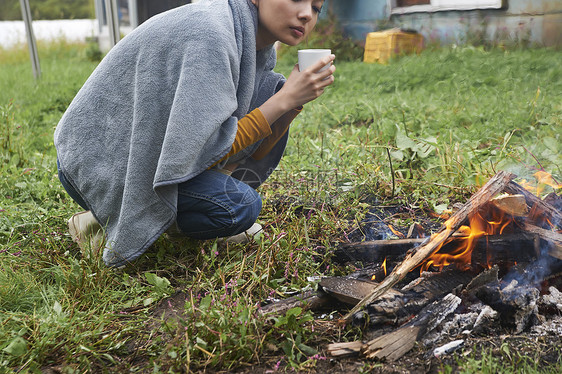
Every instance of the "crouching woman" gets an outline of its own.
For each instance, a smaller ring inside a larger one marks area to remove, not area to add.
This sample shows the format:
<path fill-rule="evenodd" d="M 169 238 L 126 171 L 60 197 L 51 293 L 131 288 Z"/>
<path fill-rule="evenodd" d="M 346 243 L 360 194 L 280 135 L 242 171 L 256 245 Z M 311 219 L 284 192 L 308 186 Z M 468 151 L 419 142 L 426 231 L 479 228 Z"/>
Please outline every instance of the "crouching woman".
<path fill-rule="evenodd" d="M 324 0 L 203 0 L 155 16 L 134 30 L 116 45 L 100 63 L 73 100 L 54 131 L 60 182 L 73 199 L 86 211 L 72 217 L 69 223 L 72 236 L 82 244 L 91 238 L 97 224 L 104 227 L 103 259 L 108 266 L 122 266 L 137 258 L 164 232 L 174 230 L 188 237 L 203 239 L 227 237 L 245 232 L 253 226 L 261 210 L 261 198 L 255 190 L 275 169 L 284 151 L 290 124 L 305 104 L 319 97 L 334 80 L 335 67 L 320 71 L 322 66 L 332 63 L 334 56 L 328 56 L 301 73 L 296 65 L 287 79 L 273 71 L 276 61 L 274 42 L 296 45 L 304 41 L 316 24 Z"/>

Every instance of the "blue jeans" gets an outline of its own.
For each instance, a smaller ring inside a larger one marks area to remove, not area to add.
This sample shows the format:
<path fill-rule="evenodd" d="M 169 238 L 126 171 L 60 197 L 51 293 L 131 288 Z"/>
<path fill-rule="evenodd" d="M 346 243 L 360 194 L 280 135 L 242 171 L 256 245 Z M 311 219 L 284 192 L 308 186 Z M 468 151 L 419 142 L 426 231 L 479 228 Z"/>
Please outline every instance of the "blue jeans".
<path fill-rule="evenodd" d="M 261 211 L 262 201 L 258 193 L 250 186 L 232 177 L 213 170 L 207 170 L 186 182 L 178 184 L 177 225 L 181 232 L 186 236 L 198 239 L 210 239 L 235 235 L 244 231 L 252 226 Z M 57 159 L 58 174 L 61 183 L 69 195 L 85 210 L 89 210 L 88 206 L 62 173 Z"/>
<path fill-rule="evenodd" d="M 198 239 L 207 239 L 230 236 L 243 232 L 252 226 L 261 211 L 262 203 L 261 197 L 253 188 L 237 179 L 214 170 L 207 170 L 188 181 L 178 185 L 177 226 L 187 236 Z"/>

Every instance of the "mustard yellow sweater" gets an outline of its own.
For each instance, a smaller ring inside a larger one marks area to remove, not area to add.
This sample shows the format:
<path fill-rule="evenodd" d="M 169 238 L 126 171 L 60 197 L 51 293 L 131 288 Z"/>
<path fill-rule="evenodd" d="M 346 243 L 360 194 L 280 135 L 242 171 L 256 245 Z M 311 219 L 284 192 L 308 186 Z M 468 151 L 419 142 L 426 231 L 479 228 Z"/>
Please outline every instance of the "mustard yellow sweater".
<path fill-rule="evenodd" d="M 263 115 L 261 111 L 257 108 L 238 121 L 238 129 L 231 150 L 217 163 L 222 161 L 241 151 L 243 149 L 258 141 L 264 139 L 258 148 L 251 156 L 258 161 L 267 155 L 279 140 L 285 134 L 294 118 L 299 114 L 303 107 L 288 112 L 276 121 L 276 125 L 272 128 Z"/>

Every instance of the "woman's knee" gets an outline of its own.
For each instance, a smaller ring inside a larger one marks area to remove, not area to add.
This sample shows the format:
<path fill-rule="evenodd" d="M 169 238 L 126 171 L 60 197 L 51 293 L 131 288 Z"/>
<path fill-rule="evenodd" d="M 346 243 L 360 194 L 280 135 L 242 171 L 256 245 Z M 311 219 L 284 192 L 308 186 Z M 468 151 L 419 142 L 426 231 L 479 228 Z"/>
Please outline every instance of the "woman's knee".
<path fill-rule="evenodd" d="M 243 231 L 249 228 L 257 219 L 261 211 L 262 207 L 262 203 L 261 196 L 253 189 L 249 187 L 252 190 L 248 192 L 248 197 L 243 204 L 238 204 L 236 215 L 242 229 L 239 231 Z"/>

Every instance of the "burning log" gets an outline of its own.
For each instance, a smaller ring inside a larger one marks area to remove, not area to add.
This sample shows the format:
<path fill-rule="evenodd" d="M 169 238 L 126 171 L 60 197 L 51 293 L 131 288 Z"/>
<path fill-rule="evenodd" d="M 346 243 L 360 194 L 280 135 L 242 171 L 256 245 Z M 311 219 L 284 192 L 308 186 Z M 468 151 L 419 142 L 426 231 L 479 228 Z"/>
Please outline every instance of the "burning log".
<path fill-rule="evenodd" d="M 486 235 L 477 239 L 472 253 L 472 264 L 485 266 L 489 263 L 504 262 L 520 262 L 530 260 L 532 254 L 538 255 L 540 251 L 538 237 L 539 233 L 530 229 L 528 233 L 524 233 L 497 235 Z M 413 247 L 418 246 L 427 239 L 419 238 L 417 239 L 408 239 L 378 240 L 355 243 L 348 243 L 340 246 L 338 258 L 341 260 L 344 255 L 349 256 L 348 260 L 359 261 L 369 263 L 373 261 L 380 261 L 385 258 L 391 260 L 396 258 L 398 254 L 404 254 Z M 444 244 L 443 249 L 446 252 L 454 243 L 454 241 L 448 244 Z M 457 231 L 451 236 L 461 238 L 465 236 Z M 535 249 L 531 252 L 527 249 Z M 385 253 L 387 257 L 381 256 Z M 377 275 L 377 279 L 381 279 Z"/>
<path fill-rule="evenodd" d="M 562 212 L 559 211 L 547 202 L 542 200 L 530 192 L 526 190 L 521 186 L 512 181 L 506 186 L 505 191 L 513 195 L 520 194 L 524 196 L 529 207 L 536 207 L 541 214 L 555 226 L 559 226 L 562 222 Z"/>
<path fill-rule="evenodd" d="M 407 256 L 405 260 L 394 269 L 372 293 L 364 298 L 347 314 L 342 318 L 348 322 L 356 312 L 360 310 L 366 305 L 371 303 L 383 294 L 395 284 L 405 277 L 407 273 L 416 267 L 430 255 L 439 249 L 440 247 L 460 226 L 469 216 L 474 214 L 494 196 L 503 191 L 515 175 L 507 172 L 500 171 L 483 186 L 477 193 L 473 195 L 463 207 L 449 218 L 445 223 L 444 227 L 436 234 L 431 237 L 428 242 L 417 248 Z"/>
<path fill-rule="evenodd" d="M 493 235 L 486 235 L 479 238 L 476 242 L 471 257 L 472 269 L 477 265 L 484 267 L 490 266 L 493 264 L 512 264 L 522 262 L 528 262 L 540 254 L 540 243 L 539 236 L 534 233 L 514 233 L 516 234 Z M 445 245 L 444 250 L 447 250 Z"/>
<path fill-rule="evenodd" d="M 536 234 L 543 240 L 550 244 L 548 251 L 549 255 L 558 259 L 562 260 L 562 234 L 533 225 L 529 223 L 523 223 L 523 229 L 530 233 Z"/>

